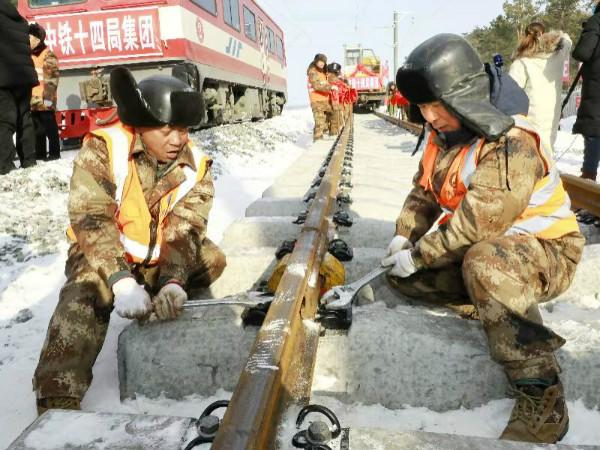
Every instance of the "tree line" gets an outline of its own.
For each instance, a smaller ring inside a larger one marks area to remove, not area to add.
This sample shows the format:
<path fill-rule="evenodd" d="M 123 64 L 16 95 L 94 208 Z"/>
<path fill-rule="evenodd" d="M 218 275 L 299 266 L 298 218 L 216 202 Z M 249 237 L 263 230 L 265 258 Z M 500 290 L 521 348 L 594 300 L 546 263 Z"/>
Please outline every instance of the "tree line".
<path fill-rule="evenodd" d="M 488 25 L 476 28 L 465 36 L 478 51 L 485 61 L 491 61 L 494 54 L 498 53 L 502 55 L 507 66 L 511 63 L 513 54 L 528 24 L 535 21 L 544 23 L 546 30 L 560 30 L 568 33 L 575 44 L 580 34 L 582 24 L 591 14 L 592 2 L 588 0 L 508 0 L 503 3 L 503 13 L 491 21 Z M 573 74 L 577 66 L 577 62 L 571 59 L 571 70 Z"/>

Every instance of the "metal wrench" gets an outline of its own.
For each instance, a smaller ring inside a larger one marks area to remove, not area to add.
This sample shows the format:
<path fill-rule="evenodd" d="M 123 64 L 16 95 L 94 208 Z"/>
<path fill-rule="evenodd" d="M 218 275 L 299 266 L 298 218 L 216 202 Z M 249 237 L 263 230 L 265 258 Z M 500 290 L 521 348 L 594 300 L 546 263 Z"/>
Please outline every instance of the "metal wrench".
<path fill-rule="evenodd" d="M 238 294 L 232 295 L 219 299 L 208 299 L 188 300 L 183 305 L 184 310 L 198 307 L 207 307 L 221 305 L 248 306 L 256 306 L 270 302 L 273 298 L 273 295 L 268 293 L 257 291 L 251 291 Z"/>
<path fill-rule="evenodd" d="M 389 271 L 394 266 L 380 266 L 357 280 L 349 284 L 340 286 L 335 286 L 323 295 L 320 301 L 325 310 L 342 310 L 350 307 L 354 298 L 360 289 L 367 284 L 379 276 Z"/>

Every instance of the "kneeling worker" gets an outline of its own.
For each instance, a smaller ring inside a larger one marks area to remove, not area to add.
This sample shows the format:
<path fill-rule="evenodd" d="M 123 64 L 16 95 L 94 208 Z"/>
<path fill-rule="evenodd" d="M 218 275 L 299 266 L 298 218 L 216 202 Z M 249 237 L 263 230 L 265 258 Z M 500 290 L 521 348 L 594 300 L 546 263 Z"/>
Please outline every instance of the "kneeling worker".
<path fill-rule="evenodd" d="M 67 280 L 60 293 L 59 301 L 51 320 L 33 381 L 39 413 L 51 408 L 77 409 L 92 380 L 92 368 L 104 341 L 113 307 L 121 317 L 144 319 L 153 311 L 159 319 L 174 319 L 179 315 L 187 298 L 186 290 L 208 286 L 222 274 L 226 263 L 223 252 L 206 237 L 207 221 L 213 198 L 214 190 L 210 169 L 211 162 L 188 138 L 188 127 L 198 124 L 203 114 L 201 94 L 193 90 L 184 82 L 169 76 L 151 76 L 137 84 L 128 69 L 116 68 L 111 72 L 111 91 L 116 102 L 120 123 L 96 130 L 87 136 L 74 164 L 68 208 L 71 225 L 67 233 L 72 242 L 65 268 Z"/>
<path fill-rule="evenodd" d="M 414 49 L 397 73 L 397 87 L 412 105 L 416 105 L 427 125 L 422 143 L 423 155 L 410 193 L 396 222 L 396 235 L 388 247 L 389 256 L 381 264 L 392 265 L 390 281 L 403 295 L 440 304 L 469 304 L 483 325 L 492 358 L 503 366 L 514 391 L 516 403 L 501 439 L 554 444 L 568 431 L 568 414 L 562 385 L 558 377 L 560 369 L 553 352 L 565 343 L 564 339 L 543 325 L 537 303 L 554 299 L 569 287 L 581 256 L 584 243 L 558 172 L 550 155 L 541 144 L 540 137 L 523 116 L 507 116 L 491 104 L 489 78 L 477 53 L 463 37 L 443 33 L 429 39 Z M 439 227 L 426 235 L 437 220 Z"/>

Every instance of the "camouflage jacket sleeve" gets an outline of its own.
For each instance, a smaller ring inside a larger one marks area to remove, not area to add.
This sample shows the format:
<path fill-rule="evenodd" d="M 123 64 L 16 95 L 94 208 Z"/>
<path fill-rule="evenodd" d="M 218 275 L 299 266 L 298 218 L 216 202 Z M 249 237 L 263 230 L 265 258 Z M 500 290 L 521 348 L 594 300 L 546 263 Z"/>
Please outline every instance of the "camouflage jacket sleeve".
<path fill-rule="evenodd" d="M 114 217 L 117 209 L 115 198 L 116 187 L 111 178 L 108 157 L 108 151 L 105 143 L 101 138 L 93 137 L 85 141 L 75 160 L 71 180 L 68 206 L 70 222 L 78 244 L 91 267 L 99 273 L 108 284 L 109 278 L 116 273 L 131 270 L 125 259 L 125 251 L 120 241 L 118 228 Z"/>
<path fill-rule="evenodd" d="M 320 75 L 316 69 L 311 69 L 308 73 L 308 77 L 311 84 L 316 91 L 331 91 L 331 86 L 327 81 L 326 77 L 320 77 Z"/>
<path fill-rule="evenodd" d="M 396 221 L 396 235 L 401 235 L 407 238 L 413 243 L 419 240 L 431 227 L 435 222 L 441 213 L 441 209 L 438 205 L 436 200 L 432 194 L 426 191 L 420 186 L 419 182 L 423 172 L 422 165 L 420 162 L 419 169 L 413 179 L 413 188 L 406 199 L 401 212 Z"/>
<path fill-rule="evenodd" d="M 52 102 L 52 108 L 56 107 L 57 92 L 59 79 L 59 71 L 58 60 L 56 56 L 52 51 L 48 51 L 44 61 L 43 71 L 44 77 L 44 88 L 43 99 Z"/>
<path fill-rule="evenodd" d="M 167 223 L 163 231 L 163 241 L 161 249 L 161 273 L 159 282 L 160 286 L 172 279 L 176 280 L 183 284 L 194 267 L 198 265 L 197 256 L 206 234 L 209 213 L 212 206 L 214 194 L 214 187 L 210 170 L 198 184 L 181 200 L 175 206 L 167 218 Z"/>
<path fill-rule="evenodd" d="M 526 208 L 536 183 L 544 174 L 543 164 L 537 153 L 533 136 L 514 127 L 508 134 L 508 141 L 504 137 L 497 143 L 489 143 L 484 147 L 476 170 L 471 180 L 468 192 L 448 223 L 439 229 L 421 238 L 413 255 L 418 266 L 439 267 L 461 261 L 469 247 L 478 242 L 503 235 Z"/>

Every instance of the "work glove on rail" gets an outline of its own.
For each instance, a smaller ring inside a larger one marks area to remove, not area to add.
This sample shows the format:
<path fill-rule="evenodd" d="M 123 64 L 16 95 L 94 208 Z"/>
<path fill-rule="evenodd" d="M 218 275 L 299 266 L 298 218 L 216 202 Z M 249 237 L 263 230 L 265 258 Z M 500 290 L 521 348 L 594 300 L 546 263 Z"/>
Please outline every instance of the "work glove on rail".
<path fill-rule="evenodd" d="M 183 304 L 187 301 L 188 297 L 184 289 L 177 283 L 170 282 L 161 288 L 157 295 L 153 298 L 154 310 L 158 319 L 163 320 L 167 320 L 176 319 L 181 313 L 183 308 Z"/>
<path fill-rule="evenodd" d="M 133 277 L 127 277 L 121 279 L 113 284 L 112 289 L 114 296 L 114 308 L 119 316 L 130 319 L 138 319 L 146 317 L 151 313 L 153 308 L 150 296 L 143 286 L 137 283 Z"/>

